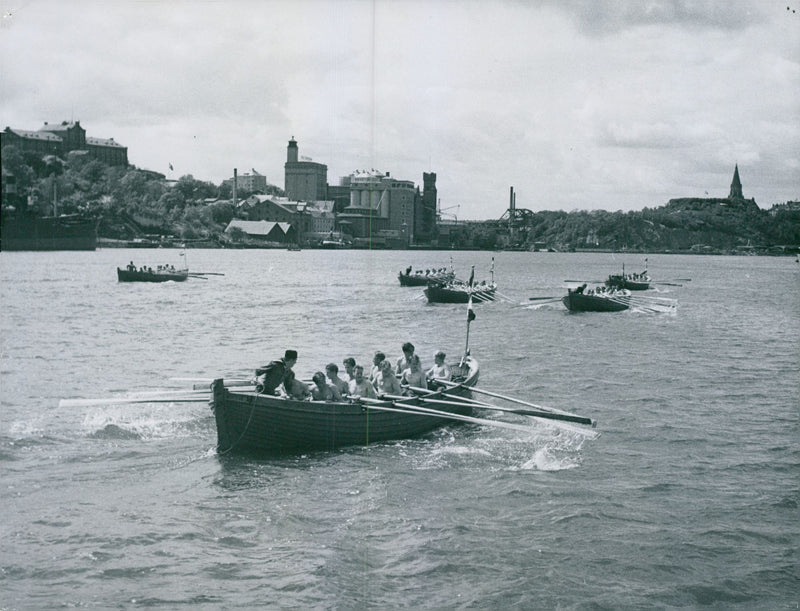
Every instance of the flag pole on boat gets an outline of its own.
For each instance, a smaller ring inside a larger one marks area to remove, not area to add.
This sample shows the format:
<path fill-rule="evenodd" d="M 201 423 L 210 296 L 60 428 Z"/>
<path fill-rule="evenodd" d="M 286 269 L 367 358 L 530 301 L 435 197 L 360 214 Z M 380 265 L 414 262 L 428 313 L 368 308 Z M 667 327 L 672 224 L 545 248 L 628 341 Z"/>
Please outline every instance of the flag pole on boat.
<path fill-rule="evenodd" d="M 476 318 L 473 308 L 472 299 L 472 283 L 474 276 L 474 265 L 473 267 L 469 282 L 469 289 L 470 291 L 468 301 L 467 323 L 466 336 L 466 342 L 464 354 L 461 361 L 461 365 L 463 365 L 467 357 L 470 353 L 469 346 L 469 334 L 471 321 Z"/>

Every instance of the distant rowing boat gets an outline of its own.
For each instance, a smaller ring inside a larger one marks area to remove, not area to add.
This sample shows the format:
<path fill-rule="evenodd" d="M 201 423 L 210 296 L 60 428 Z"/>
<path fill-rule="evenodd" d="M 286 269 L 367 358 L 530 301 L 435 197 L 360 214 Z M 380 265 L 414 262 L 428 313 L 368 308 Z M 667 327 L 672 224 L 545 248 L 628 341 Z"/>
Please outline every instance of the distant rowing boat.
<path fill-rule="evenodd" d="M 645 269 L 643 272 L 636 274 L 625 273 L 624 263 L 621 274 L 613 274 L 609 275 L 604 284 L 610 288 L 632 290 L 636 291 L 645 290 L 649 290 L 651 281 L 647 271 L 647 259 L 645 259 Z"/>
<path fill-rule="evenodd" d="M 574 312 L 611 312 L 627 310 L 630 306 L 630 296 L 621 293 L 595 294 L 585 294 L 581 291 L 568 289 L 568 294 L 563 297 L 562 301 L 569 311 Z"/>
<path fill-rule="evenodd" d="M 458 284 L 452 283 L 448 284 L 429 285 L 424 291 L 429 303 L 468 303 L 471 296 L 474 302 L 495 301 L 496 284 L 469 285 L 464 283 Z"/>
<path fill-rule="evenodd" d="M 426 286 L 432 283 L 444 283 L 453 281 L 456 275 L 451 271 L 444 272 L 424 273 L 420 270 L 413 274 L 408 269 L 404 272 L 399 272 L 398 277 L 401 286 L 409 287 L 412 286 Z"/>
<path fill-rule="evenodd" d="M 118 282 L 145 282 L 158 283 L 171 281 L 180 282 L 187 280 L 189 276 L 188 270 L 177 270 L 171 271 L 159 270 L 155 271 L 151 270 L 143 271 L 117 268 Z"/>

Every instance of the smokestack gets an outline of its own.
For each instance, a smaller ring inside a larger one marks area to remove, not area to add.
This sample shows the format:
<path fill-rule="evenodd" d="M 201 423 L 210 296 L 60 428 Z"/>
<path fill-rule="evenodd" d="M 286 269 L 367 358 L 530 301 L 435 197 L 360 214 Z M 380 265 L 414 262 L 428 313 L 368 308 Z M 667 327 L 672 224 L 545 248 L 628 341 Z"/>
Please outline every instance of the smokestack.
<path fill-rule="evenodd" d="M 232 196 L 234 208 L 237 203 L 237 188 L 238 172 L 237 168 L 234 168 L 233 184 L 232 191 Z"/>
<path fill-rule="evenodd" d="M 510 188 L 510 193 L 509 210 L 513 211 L 515 208 L 515 197 L 514 188 L 512 185 Z"/>

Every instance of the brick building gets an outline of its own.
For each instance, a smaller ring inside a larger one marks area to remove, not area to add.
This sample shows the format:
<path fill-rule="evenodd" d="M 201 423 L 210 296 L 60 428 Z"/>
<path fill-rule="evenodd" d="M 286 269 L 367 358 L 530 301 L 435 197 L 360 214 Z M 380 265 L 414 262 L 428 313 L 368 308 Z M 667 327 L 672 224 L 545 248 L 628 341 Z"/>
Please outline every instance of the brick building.
<path fill-rule="evenodd" d="M 105 139 L 88 137 L 78 121 L 64 121 L 59 124 L 50 124 L 46 122 L 38 131 L 25 130 L 7 127 L 0 134 L 0 146 L 13 145 L 24 151 L 31 151 L 43 155 L 54 155 L 64 157 L 72 151 L 84 151 L 94 158 L 109 165 L 120 166 L 128 166 L 127 148 L 116 142 L 113 138 Z"/>

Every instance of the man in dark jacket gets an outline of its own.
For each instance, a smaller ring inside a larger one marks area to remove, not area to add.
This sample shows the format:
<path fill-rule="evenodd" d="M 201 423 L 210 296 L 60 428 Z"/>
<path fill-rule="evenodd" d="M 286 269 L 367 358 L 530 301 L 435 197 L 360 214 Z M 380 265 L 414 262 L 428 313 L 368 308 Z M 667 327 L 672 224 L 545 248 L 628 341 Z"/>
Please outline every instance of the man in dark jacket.
<path fill-rule="evenodd" d="M 256 369 L 255 373 L 258 379 L 257 388 L 258 392 L 262 394 L 275 395 L 277 387 L 283 382 L 286 372 L 291 369 L 296 363 L 298 356 L 296 350 L 286 350 L 283 358 L 271 362 L 266 366 Z"/>

